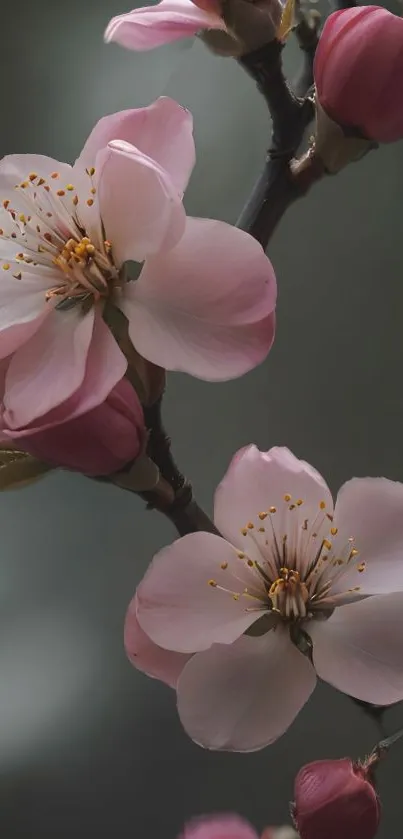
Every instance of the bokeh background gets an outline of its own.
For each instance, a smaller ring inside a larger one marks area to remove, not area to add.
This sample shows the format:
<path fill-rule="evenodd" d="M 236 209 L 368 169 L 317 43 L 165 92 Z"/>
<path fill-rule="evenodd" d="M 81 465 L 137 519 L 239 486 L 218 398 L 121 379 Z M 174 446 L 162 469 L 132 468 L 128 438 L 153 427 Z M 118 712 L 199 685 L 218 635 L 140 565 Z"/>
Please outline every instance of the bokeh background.
<path fill-rule="evenodd" d="M 70 474 L 59 472 L 28 489 L 1 495 L 0 509 L 0 828 L 6 839 L 124 839 L 129 836 L 174 839 L 188 816 L 222 810 L 238 810 L 260 827 L 287 821 L 294 774 L 303 763 L 319 757 L 364 756 L 378 739 L 374 724 L 348 699 L 322 684 L 286 735 L 272 747 L 252 755 L 213 754 L 189 742 L 176 717 L 174 693 L 137 672 L 127 663 L 121 642 L 125 609 L 154 552 L 174 537 L 170 523 L 126 492 Z M 403 480 L 402 190 L 403 186 L 402 145 L 383 148 L 320 185 L 286 214 L 269 248 L 279 281 L 278 336 L 268 361 L 241 380 L 220 385 L 202 383 L 180 375 L 170 376 L 164 411 L 178 463 L 193 481 L 198 501 L 211 511 L 213 491 L 236 449 L 253 440 L 262 448 L 284 444 L 322 471 L 335 491 L 349 476 L 380 475 Z M 189 212 L 235 222 L 263 162 L 269 134 L 268 115 L 253 83 L 232 60 L 213 57 L 201 43 L 185 42 L 140 55 L 101 42 L 109 17 L 129 9 L 124 0 L 70 0 L 67 5 L 48 0 L 2 2 L 0 153 L 37 152 L 72 162 L 97 118 L 116 110 L 148 104 L 163 92 L 176 98 L 194 113 L 198 161 L 185 201 Z M 379 774 L 384 810 L 380 839 L 399 835 L 403 816 L 400 775 L 403 745 L 396 746 Z M 292 40 L 286 50 L 286 64 L 291 77 L 298 69 L 299 53 Z M 403 707 L 389 710 L 385 724 L 390 732 L 403 723 Z"/>

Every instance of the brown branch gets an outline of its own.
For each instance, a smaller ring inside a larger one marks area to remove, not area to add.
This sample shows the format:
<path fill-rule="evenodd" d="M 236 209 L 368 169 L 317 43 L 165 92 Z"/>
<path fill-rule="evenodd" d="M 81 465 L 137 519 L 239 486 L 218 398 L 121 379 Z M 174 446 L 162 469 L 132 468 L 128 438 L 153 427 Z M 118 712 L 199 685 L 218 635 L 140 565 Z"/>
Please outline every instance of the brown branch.
<path fill-rule="evenodd" d="M 275 41 L 256 51 L 240 58 L 239 63 L 256 82 L 258 88 L 267 102 L 272 121 L 272 132 L 268 154 L 264 168 L 238 219 L 237 225 L 251 234 L 266 248 L 277 225 L 289 206 L 296 200 L 306 194 L 310 187 L 319 178 L 319 169 L 311 165 L 301 179 L 290 166 L 290 161 L 296 157 L 306 130 L 314 117 L 313 88 L 313 63 L 319 36 L 320 16 L 310 15 L 310 23 L 302 13 L 294 31 L 301 49 L 303 58 L 299 74 L 291 88 L 283 74 L 281 57 L 282 45 Z M 334 9 L 346 8 L 357 4 L 343 1 L 335 4 Z"/>

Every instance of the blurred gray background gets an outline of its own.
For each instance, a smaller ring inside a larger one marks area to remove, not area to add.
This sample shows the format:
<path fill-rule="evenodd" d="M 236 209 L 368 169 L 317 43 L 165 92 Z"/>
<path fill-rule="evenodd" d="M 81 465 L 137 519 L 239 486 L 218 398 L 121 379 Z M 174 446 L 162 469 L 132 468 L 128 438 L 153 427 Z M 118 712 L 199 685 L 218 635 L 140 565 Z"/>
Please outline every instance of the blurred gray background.
<path fill-rule="evenodd" d="M 288 733 L 272 747 L 250 756 L 207 753 L 187 739 L 176 717 L 174 694 L 169 689 L 135 671 L 127 662 L 121 641 L 125 609 L 153 553 L 175 536 L 169 523 L 126 492 L 61 472 L 28 489 L 3 495 L 0 500 L 0 826 L 6 839 L 138 839 L 175 839 L 188 816 L 220 810 L 238 810 L 258 826 L 287 821 L 294 774 L 303 763 L 319 757 L 364 756 L 378 738 L 373 723 L 344 696 L 321 685 Z M 279 280 L 278 335 L 268 361 L 244 379 L 226 384 L 205 384 L 181 375 L 171 375 L 164 408 L 178 463 L 193 481 L 198 501 L 211 510 L 213 491 L 236 449 L 253 440 L 262 448 L 284 444 L 322 471 L 335 491 L 351 475 L 383 475 L 403 481 L 402 190 L 403 186 L 402 145 L 384 148 L 321 184 L 287 213 L 269 249 Z M 253 83 L 232 60 L 214 58 L 200 43 L 184 42 L 140 55 L 101 42 L 109 17 L 130 9 L 125 0 L 2 2 L 0 153 L 34 151 L 72 162 L 93 125 L 105 113 L 147 104 L 163 92 L 176 98 L 194 113 L 198 161 L 186 199 L 188 212 L 235 221 L 263 163 L 269 132 L 268 115 Z M 403 811 L 399 774 L 403 756 L 403 745 L 396 746 L 379 774 L 384 813 L 380 837 L 400 836 Z M 389 731 L 403 724 L 403 706 L 390 710 L 385 720 Z M 286 49 L 286 65 L 293 76 L 300 57 L 293 42 Z"/>

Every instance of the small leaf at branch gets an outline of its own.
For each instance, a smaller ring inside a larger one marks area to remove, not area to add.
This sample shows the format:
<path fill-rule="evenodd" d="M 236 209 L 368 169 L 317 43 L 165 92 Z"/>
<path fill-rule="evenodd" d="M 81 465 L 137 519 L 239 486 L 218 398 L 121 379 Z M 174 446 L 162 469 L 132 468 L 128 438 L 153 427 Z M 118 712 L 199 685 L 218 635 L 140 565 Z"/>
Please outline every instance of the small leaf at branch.
<path fill-rule="evenodd" d="M 278 41 L 285 41 L 288 36 L 292 30 L 294 24 L 294 20 L 296 0 L 286 0 L 285 6 L 284 6 L 279 26 L 276 35 Z"/>
<path fill-rule="evenodd" d="M 8 448 L 0 450 L 0 491 L 15 489 L 19 489 L 34 482 L 42 477 L 53 468 L 32 456 L 23 452 Z"/>

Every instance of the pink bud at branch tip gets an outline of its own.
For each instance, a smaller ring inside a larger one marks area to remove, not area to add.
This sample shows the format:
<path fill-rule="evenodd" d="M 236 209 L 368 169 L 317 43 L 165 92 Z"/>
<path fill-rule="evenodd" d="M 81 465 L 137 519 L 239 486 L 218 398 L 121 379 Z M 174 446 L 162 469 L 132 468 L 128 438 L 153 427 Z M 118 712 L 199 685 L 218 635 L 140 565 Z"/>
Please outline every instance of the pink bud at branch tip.
<path fill-rule="evenodd" d="M 296 827 L 302 839 L 373 839 L 377 832 L 380 815 L 380 803 L 370 777 L 370 762 L 366 765 L 352 762 L 349 758 L 338 760 L 326 760 L 313 762 L 303 767 L 299 772 L 295 780 L 293 814 Z"/>
<path fill-rule="evenodd" d="M 62 418 L 57 424 L 45 426 L 38 423 L 36 428 L 14 433 L 18 438 L 18 446 L 28 453 L 54 466 L 80 472 L 88 476 L 108 475 L 121 470 L 129 463 L 139 456 L 144 447 L 146 433 L 142 408 L 135 391 L 126 379 L 122 379 L 113 389 L 104 402 L 90 411 L 63 422 Z"/>
<path fill-rule="evenodd" d="M 314 74 L 318 101 L 329 117 L 342 126 L 355 129 L 368 139 L 381 143 L 393 142 L 403 138 L 403 109 L 401 105 L 403 90 L 403 19 L 380 7 L 374 6 L 359 6 L 337 11 L 329 16 L 324 26 L 315 55 Z"/>

